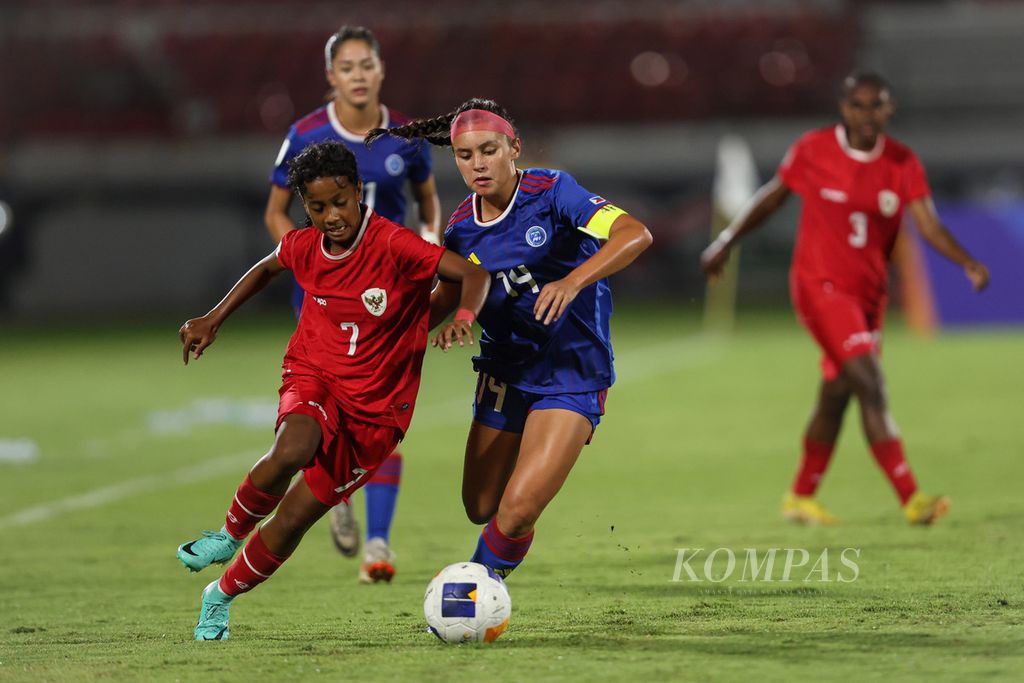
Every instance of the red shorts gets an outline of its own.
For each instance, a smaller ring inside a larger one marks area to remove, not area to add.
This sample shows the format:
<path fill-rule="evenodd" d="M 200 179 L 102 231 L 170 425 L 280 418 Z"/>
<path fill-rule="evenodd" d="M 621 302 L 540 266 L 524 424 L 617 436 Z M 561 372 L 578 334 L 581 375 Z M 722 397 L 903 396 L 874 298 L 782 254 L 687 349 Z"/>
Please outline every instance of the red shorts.
<path fill-rule="evenodd" d="M 791 278 L 791 296 L 799 321 L 806 327 L 822 350 L 821 368 L 825 380 L 835 379 L 846 362 L 853 358 L 869 353 L 880 353 L 881 333 L 886 302 L 884 297 L 874 305 L 868 305 L 859 298 L 834 289 L 831 282 L 807 281 Z"/>
<path fill-rule="evenodd" d="M 306 482 L 317 499 L 326 505 L 334 506 L 348 499 L 351 494 L 372 478 L 373 474 L 394 450 L 403 436 L 402 431 L 395 426 L 379 425 L 354 419 L 344 414 L 331 392 L 329 382 L 313 372 L 309 374 L 286 374 L 280 390 L 280 401 L 275 431 L 288 414 L 302 414 L 315 418 L 321 426 L 323 437 L 320 448 L 314 457 L 304 468 L 303 474 Z"/>

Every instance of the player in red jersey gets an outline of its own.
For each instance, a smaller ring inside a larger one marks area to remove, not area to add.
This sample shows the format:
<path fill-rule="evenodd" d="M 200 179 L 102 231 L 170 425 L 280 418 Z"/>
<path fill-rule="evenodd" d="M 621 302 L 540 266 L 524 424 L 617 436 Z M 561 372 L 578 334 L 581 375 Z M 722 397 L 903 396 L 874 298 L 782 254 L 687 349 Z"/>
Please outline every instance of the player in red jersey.
<path fill-rule="evenodd" d="M 750 204 L 702 254 L 702 268 L 710 278 L 720 273 L 734 244 L 776 211 L 793 192 L 802 198 L 800 222 L 790 275 L 791 295 L 798 317 L 822 349 L 823 379 L 816 404 L 804 436 L 802 461 L 793 485 L 783 501 L 784 516 L 802 523 L 832 524 L 836 519 L 813 497 L 832 455 L 850 397 L 855 395 L 860 405 L 863 430 L 875 458 L 892 484 L 911 523 L 932 524 L 948 510 L 949 498 L 920 493 L 904 456 L 902 442 L 889 409 L 879 356 L 881 331 L 887 291 L 887 267 L 905 209 L 909 211 L 926 242 L 961 268 L 977 292 L 986 287 L 990 273 L 960 246 L 937 217 L 923 167 L 911 149 L 883 134 L 893 112 L 890 85 L 875 73 L 854 74 L 844 81 L 840 106 L 842 124 L 805 133 L 787 153 L 776 176 L 759 190 Z"/>
<path fill-rule="evenodd" d="M 205 316 L 187 321 L 180 330 L 184 361 L 199 357 L 213 341 L 221 324 L 238 307 L 284 270 L 291 270 L 306 294 L 296 331 L 285 352 L 275 441 L 269 452 L 255 464 L 233 496 L 223 529 L 179 546 L 177 556 L 192 572 L 230 560 L 256 525 L 276 509 L 276 514 L 261 526 L 221 578 L 204 589 L 202 610 L 194 634 L 197 641 L 228 638 L 228 609 L 233 598 L 263 582 L 289 557 L 311 524 L 369 480 L 405 434 L 412 418 L 428 331 L 430 290 L 435 273 L 463 283 L 459 314 L 441 332 L 473 344 L 471 325 L 488 295 L 489 273 L 444 248 L 431 244 L 361 204 L 362 188 L 354 155 L 338 142 L 310 146 L 290 164 L 289 185 L 299 194 L 314 228 L 286 233 L 277 249 L 249 270 L 218 305 Z M 288 486 L 299 469 L 304 475 Z"/>
<path fill-rule="evenodd" d="M 343 26 L 327 39 L 324 49 L 326 76 L 332 91 L 332 99 L 291 125 L 274 166 L 264 221 L 273 239 L 278 243 L 286 233 L 296 228 L 287 214 L 294 195 L 287 185 L 288 162 L 309 145 L 330 140 L 342 142 L 356 157 L 363 184 L 363 203 L 377 214 L 397 223 L 406 221 L 406 187 L 416 201 L 420 235 L 435 245 L 440 243 L 441 213 L 428 145 L 392 140 L 370 149 L 363 144 L 366 131 L 372 128 L 401 125 L 408 122 L 407 118 L 382 104 L 381 91 L 386 74 L 378 40 L 369 29 L 359 26 Z M 391 580 L 395 571 L 390 535 L 401 479 L 403 456 L 397 449 L 363 489 L 366 514 L 366 544 L 359 570 L 359 581 L 366 583 Z M 354 513 L 346 502 L 334 508 L 330 515 L 331 536 L 337 549 L 348 558 L 359 554 L 359 530 Z M 304 299 L 301 289 L 295 284 L 292 295 L 292 305 L 298 312 Z"/>

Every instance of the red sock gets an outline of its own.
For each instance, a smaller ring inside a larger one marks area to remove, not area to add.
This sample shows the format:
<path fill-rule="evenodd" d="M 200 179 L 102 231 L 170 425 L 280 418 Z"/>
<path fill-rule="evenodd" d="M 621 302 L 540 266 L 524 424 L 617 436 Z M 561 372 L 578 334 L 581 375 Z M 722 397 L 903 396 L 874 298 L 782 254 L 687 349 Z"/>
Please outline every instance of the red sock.
<path fill-rule="evenodd" d="M 242 539 L 249 535 L 258 523 L 273 511 L 283 497 L 264 492 L 254 486 L 248 473 L 246 477 L 238 488 L 226 515 L 225 527 L 230 535 L 237 539 Z"/>
<path fill-rule="evenodd" d="M 871 449 L 877 462 L 885 473 L 900 498 L 901 504 L 905 504 L 917 489 L 917 485 L 909 466 L 905 459 L 901 439 L 890 439 L 871 444 Z"/>
<path fill-rule="evenodd" d="M 220 590 L 227 595 L 234 596 L 251 590 L 271 576 L 287 558 L 287 556 L 279 556 L 269 552 L 258 531 L 252 537 L 222 576 L 219 583 Z"/>
<path fill-rule="evenodd" d="M 828 465 L 834 449 L 835 443 L 823 443 L 810 440 L 805 437 L 803 441 L 803 451 L 802 460 L 792 487 L 792 493 L 801 496 L 813 496 Z"/>

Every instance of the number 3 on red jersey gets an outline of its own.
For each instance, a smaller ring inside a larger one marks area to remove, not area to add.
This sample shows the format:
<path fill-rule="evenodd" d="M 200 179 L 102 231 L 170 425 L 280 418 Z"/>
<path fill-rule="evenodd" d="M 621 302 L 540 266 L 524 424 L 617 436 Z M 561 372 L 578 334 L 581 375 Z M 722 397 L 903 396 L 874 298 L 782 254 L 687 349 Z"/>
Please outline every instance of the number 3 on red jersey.
<path fill-rule="evenodd" d="M 868 216 L 862 212 L 854 212 L 849 215 L 849 221 L 852 227 L 852 231 L 848 236 L 848 243 L 855 248 L 860 249 L 866 246 L 868 239 Z"/>

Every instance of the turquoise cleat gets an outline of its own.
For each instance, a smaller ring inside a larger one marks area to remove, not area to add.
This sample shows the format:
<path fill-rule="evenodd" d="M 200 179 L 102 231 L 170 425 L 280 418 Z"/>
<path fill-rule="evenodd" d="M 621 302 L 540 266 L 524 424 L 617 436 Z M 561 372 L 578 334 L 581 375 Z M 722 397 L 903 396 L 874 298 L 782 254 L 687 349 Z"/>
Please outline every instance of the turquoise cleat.
<path fill-rule="evenodd" d="M 200 617 L 194 631 L 195 640 L 201 641 L 212 640 L 227 640 L 229 636 L 229 607 L 234 597 L 223 593 L 219 588 L 219 579 L 209 584 L 203 591 Z"/>
<path fill-rule="evenodd" d="M 235 539 L 227 533 L 226 529 L 222 528 L 219 532 L 203 531 L 203 538 L 182 544 L 177 551 L 177 558 L 192 572 L 198 572 L 212 564 L 222 564 L 230 560 L 237 551 L 244 543 L 244 539 Z"/>

